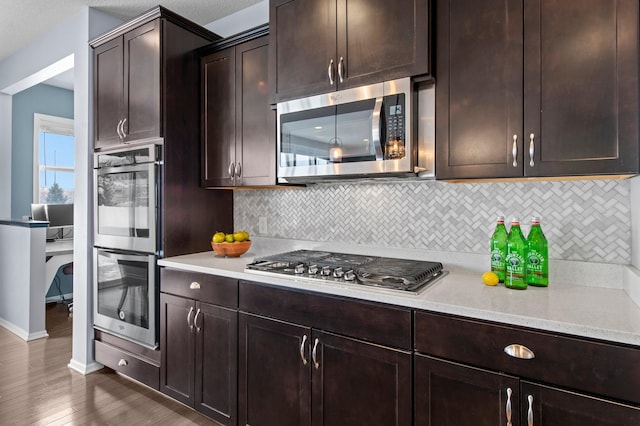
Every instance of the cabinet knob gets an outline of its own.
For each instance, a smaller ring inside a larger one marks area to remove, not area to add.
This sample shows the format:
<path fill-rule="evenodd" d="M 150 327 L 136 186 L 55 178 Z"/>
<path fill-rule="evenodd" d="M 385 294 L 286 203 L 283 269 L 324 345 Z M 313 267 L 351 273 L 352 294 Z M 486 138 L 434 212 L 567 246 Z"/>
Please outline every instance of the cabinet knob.
<path fill-rule="evenodd" d="M 515 358 L 522 359 L 533 359 L 535 356 L 533 351 L 525 346 L 520 344 L 511 344 L 504 348 L 504 352 L 508 355 Z"/>
<path fill-rule="evenodd" d="M 128 364 L 128 362 L 124 359 L 120 359 L 118 363 L 118 366 L 123 367 L 127 366 Z"/>
<path fill-rule="evenodd" d="M 193 290 L 199 290 L 201 287 L 200 283 L 193 281 L 190 285 L 190 289 Z"/>

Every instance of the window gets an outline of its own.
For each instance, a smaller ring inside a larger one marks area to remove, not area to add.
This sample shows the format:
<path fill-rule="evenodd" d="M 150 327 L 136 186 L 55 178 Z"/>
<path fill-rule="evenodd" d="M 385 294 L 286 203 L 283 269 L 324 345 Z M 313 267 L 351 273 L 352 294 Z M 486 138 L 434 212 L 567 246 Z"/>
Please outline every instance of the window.
<path fill-rule="evenodd" d="M 34 121 L 34 203 L 59 204 L 72 204 L 74 200 L 74 183 L 75 167 L 73 125 L 73 120 L 70 119 L 35 113 Z"/>

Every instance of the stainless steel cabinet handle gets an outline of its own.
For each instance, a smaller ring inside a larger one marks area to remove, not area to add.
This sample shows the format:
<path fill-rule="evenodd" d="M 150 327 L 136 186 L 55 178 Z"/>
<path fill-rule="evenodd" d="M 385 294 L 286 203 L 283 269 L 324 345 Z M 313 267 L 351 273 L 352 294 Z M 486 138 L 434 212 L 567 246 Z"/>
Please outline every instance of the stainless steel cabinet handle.
<path fill-rule="evenodd" d="M 239 178 L 241 176 L 242 168 L 241 164 L 239 161 L 235 166 L 235 176 Z"/>
<path fill-rule="evenodd" d="M 512 390 L 511 388 L 507 388 L 506 393 L 507 395 L 506 410 L 507 426 L 512 426 L 511 418 L 512 416 L 512 409 L 511 402 Z"/>
<path fill-rule="evenodd" d="M 305 344 L 307 340 L 307 335 L 303 335 L 302 342 L 299 349 L 301 359 L 303 363 L 303 365 L 307 365 L 308 361 L 305 356 L 304 352 Z"/>
<path fill-rule="evenodd" d="M 532 134 L 531 132 L 530 137 L 529 153 L 530 157 L 530 164 L 529 162 L 530 167 L 534 167 L 534 155 L 535 151 L 534 140 L 535 136 L 533 132 Z"/>
<path fill-rule="evenodd" d="M 120 139 L 124 139 L 124 137 L 122 133 L 121 128 L 123 122 L 122 118 L 117 125 L 117 132 L 118 136 Z"/>
<path fill-rule="evenodd" d="M 317 348 L 319 343 L 319 339 L 317 337 L 314 342 L 314 344 L 312 352 L 312 358 L 314 367 L 317 369 L 319 368 L 319 364 L 317 361 Z"/>
<path fill-rule="evenodd" d="M 194 317 L 194 321 L 193 321 L 197 332 L 199 332 L 201 331 L 201 327 L 198 326 L 198 318 L 201 312 L 200 309 L 197 309 L 197 311 Z"/>
<path fill-rule="evenodd" d="M 335 82 L 334 79 L 334 60 L 332 59 L 331 58 L 327 71 L 330 84 L 331 85 L 333 86 Z"/>
<path fill-rule="evenodd" d="M 339 82 L 342 83 L 344 82 L 345 72 L 344 58 L 342 57 L 341 56 L 339 62 L 338 66 L 338 70 Z"/>
<path fill-rule="evenodd" d="M 533 359 L 535 356 L 534 352 L 530 349 L 523 345 L 517 344 L 511 344 L 504 348 L 504 352 L 508 355 L 515 358 L 524 359 Z"/>
<path fill-rule="evenodd" d="M 123 367 L 127 366 L 128 364 L 128 362 L 124 359 L 120 359 L 118 363 L 118 366 Z"/>
<path fill-rule="evenodd" d="M 127 132 L 125 130 L 125 123 L 127 122 L 127 118 L 124 118 L 122 122 L 121 128 L 123 137 L 121 138 L 125 139 L 127 135 Z"/>
<path fill-rule="evenodd" d="M 194 310 L 193 306 L 191 306 L 187 315 L 187 323 L 190 329 L 193 330 L 194 326 L 192 321 L 191 316 Z"/>
<path fill-rule="evenodd" d="M 513 137 L 512 153 L 513 157 L 513 161 L 512 165 L 513 167 L 517 167 L 517 155 L 518 151 L 517 142 L 517 135 L 514 134 Z"/>
<path fill-rule="evenodd" d="M 528 426 L 533 426 L 533 396 L 529 395 L 527 399 L 528 399 L 528 403 L 527 420 Z"/>
<path fill-rule="evenodd" d="M 228 172 L 231 178 L 232 177 L 233 179 L 235 172 L 235 166 L 234 162 L 231 162 L 228 168 Z"/>
<path fill-rule="evenodd" d="M 193 290 L 199 290 L 201 287 L 200 283 L 193 281 L 190 285 L 190 289 Z"/>

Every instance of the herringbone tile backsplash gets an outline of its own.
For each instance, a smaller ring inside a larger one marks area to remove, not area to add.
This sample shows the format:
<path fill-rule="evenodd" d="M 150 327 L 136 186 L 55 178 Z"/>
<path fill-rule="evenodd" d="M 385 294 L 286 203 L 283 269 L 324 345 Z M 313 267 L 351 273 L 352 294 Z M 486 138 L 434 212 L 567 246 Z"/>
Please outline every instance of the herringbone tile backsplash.
<path fill-rule="evenodd" d="M 416 248 L 436 251 L 486 253 L 497 215 L 501 214 L 506 217 L 508 229 L 512 217 L 519 217 L 526 237 L 529 231 L 531 216 L 540 215 L 543 230 L 549 242 L 550 257 L 556 259 L 626 264 L 631 263 L 630 185 L 626 180 L 459 184 L 412 180 L 388 182 L 325 184 L 296 189 L 241 191 L 234 192 L 234 216 L 236 229 L 244 229 L 255 235 L 317 241 L 337 241 L 382 246 Z M 259 234 L 259 217 L 267 219 L 267 232 Z"/>

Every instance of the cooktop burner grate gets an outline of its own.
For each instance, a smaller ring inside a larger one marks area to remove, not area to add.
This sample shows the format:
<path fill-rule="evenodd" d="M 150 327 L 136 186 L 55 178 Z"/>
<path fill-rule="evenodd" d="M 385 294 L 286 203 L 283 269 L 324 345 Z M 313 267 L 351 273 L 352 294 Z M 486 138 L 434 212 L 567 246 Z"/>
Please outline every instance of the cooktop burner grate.
<path fill-rule="evenodd" d="M 380 257 L 308 250 L 297 250 L 256 259 L 246 267 L 248 272 L 259 272 L 274 275 L 286 275 L 304 279 L 338 282 L 343 282 L 415 292 L 445 273 L 442 263 L 433 262 Z"/>

